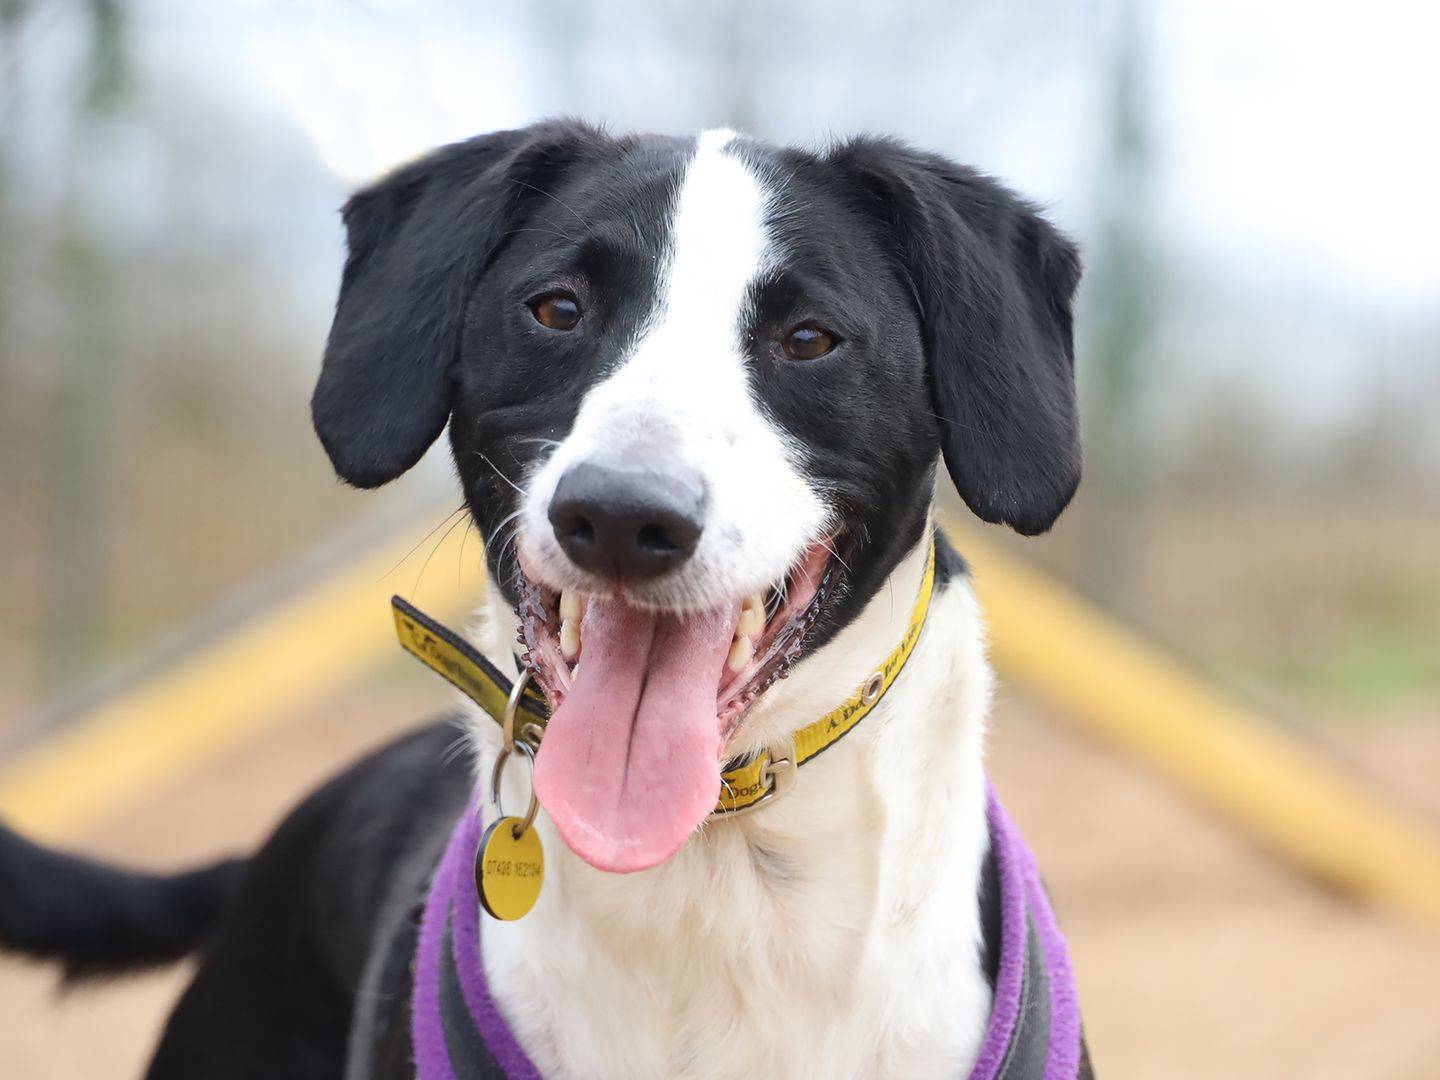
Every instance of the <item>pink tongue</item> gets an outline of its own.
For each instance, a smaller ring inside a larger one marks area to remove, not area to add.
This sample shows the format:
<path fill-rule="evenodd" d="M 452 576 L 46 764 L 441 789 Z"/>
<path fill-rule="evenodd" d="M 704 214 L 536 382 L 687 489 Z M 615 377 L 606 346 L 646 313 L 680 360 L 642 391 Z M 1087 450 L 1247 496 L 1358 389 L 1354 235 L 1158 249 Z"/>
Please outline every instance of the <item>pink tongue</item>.
<path fill-rule="evenodd" d="M 570 850 L 599 870 L 635 872 L 659 864 L 677 852 L 717 802 L 720 743 L 716 706 L 718 682 L 731 643 L 737 614 L 722 610 L 679 618 L 631 609 L 619 599 L 591 599 L 582 624 L 583 649 L 572 687 L 548 723 L 536 761 L 534 788 Z"/>

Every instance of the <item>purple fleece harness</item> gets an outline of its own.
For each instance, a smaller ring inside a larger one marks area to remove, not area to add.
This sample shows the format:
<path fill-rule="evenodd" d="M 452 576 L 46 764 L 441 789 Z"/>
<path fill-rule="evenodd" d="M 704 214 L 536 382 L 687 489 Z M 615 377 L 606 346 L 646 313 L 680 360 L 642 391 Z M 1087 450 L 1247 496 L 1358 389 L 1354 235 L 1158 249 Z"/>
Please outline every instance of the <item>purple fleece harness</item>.
<path fill-rule="evenodd" d="M 992 1009 L 982 1046 L 968 1080 L 1074 1080 L 1079 1070 L 1081 1025 L 1074 980 L 1067 949 L 1032 856 L 990 786 L 987 814 L 1000 901 L 1000 953 Z M 472 874 L 473 857 L 480 835 L 478 814 L 470 808 L 457 823 L 430 887 L 420 928 L 412 1003 L 412 1036 L 418 1080 L 543 1080 L 519 1044 L 489 990 L 480 953 L 478 904 Z"/>

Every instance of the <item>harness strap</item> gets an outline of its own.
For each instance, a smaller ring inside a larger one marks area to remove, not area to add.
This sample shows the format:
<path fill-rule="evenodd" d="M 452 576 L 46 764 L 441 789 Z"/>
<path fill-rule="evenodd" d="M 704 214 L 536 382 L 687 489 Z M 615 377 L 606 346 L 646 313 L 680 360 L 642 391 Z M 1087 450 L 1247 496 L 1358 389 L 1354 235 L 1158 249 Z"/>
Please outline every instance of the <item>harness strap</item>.
<path fill-rule="evenodd" d="M 1000 900 L 999 964 L 991 1012 L 982 1046 L 967 1080 L 1074 1080 L 1089 1073 L 1081 1071 L 1080 1015 L 1067 948 L 1032 857 L 992 789 L 987 784 L 987 817 Z M 489 990 L 480 949 L 478 905 L 467 875 L 480 830 L 478 801 L 457 822 L 426 899 L 417 949 L 411 1023 L 418 1080 L 541 1080 L 540 1074 L 511 1031 Z"/>
<path fill-rule="evenodd" d="M 480 911 L 469 868 L 480 837 L 481 803 L 477 798 L 458 819 L 430 886 L 422 915 L 415 959 L 411 1014 L 411 1032 L 418 1080 L 543 1080 L 512 1033 L 489 990 L 480 949 Z"/>
<path fill-rule="evenodd" d="M 991 786 L 987 783 L 987 819 L 1000 899 L 999 963 L 990 1018 L 981 1048 L 968 1080 L 1075 1080 L 1080 1074 L 1081 1023 L 1075 984 L 1067 947 L 1033 857 Z"/>
<path fill-rule="evenodd" d="M 439 952 L 439 1001 L 442 1030 L 447 1059 L 456 1080 L 499 1080 L 505 1076 L 471 1017 L 458 971 L 453 944 L 453 914 L 446 918 L 442 942 Z"/>

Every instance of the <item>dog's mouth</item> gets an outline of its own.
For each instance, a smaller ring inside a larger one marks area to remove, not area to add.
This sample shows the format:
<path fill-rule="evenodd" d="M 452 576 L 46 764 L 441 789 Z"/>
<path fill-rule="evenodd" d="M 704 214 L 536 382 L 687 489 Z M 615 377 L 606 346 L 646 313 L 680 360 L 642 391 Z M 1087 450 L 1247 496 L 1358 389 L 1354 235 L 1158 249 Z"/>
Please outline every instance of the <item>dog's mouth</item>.
<path fill-rule="evenodd" d="M 531 669 L 550 702 L 551 717 L 536 761 L 534 789 L 569 847 L 590 865 L 614 872 L 632 872 L 656 865 L 673 856 L 716 805 L 726 748 L 754 702 L 793 666 L 829 592 L 834 574 L 831 543 L 823 540 L 807 549 L 785 576 L 764 590 L 709 610 L 683 611 L 631 606 L 620 589 L 607 595 L 552 590 L 536 582 L 521 563 L 518 574 L 520 635 Z"/>

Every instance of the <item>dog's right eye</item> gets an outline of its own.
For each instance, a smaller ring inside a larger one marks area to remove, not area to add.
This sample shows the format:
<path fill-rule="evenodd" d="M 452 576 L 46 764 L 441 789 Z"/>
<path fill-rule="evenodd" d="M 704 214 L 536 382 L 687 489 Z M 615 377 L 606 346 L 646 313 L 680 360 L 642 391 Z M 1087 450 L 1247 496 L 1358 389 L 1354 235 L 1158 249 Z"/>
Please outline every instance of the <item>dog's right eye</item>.
<path fill-rule="evenodd" d="M 571 294 L 561 291 L 541 295 L 529 301 L 529 307 L 536 321 L 549 329 L 560 331 L 570 331 L 579 323 L 582 313 L 577 299 Z"/>
<path fill-rule="evenodd" d="M 811 323 L 806 323 L 793 328 L 782 340 L 781 344 L 784 354 L 792 360 L 807 360 L 818 359 L 830 353 L 840 341 L 837 336 Z"/>

